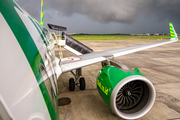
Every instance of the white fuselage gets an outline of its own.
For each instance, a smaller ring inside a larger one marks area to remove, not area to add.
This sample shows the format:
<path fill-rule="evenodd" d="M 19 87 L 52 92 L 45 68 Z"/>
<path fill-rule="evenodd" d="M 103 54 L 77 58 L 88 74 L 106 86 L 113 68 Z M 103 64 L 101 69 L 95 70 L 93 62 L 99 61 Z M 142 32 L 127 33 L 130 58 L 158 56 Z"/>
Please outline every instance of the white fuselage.
<path fill-rule="evenodd" d="M 46 36 L 42 32 L 42 28 L 39 27 L 37 22 L 31 20 L 29 15 L 21 9 L 22 11 L 18 10 L 21 8 L 14 7 L 14 12 L 16 12 L 21 21 L 19 22 L 25 27 L 30 36 L 25 37 L 24 40 L 25 43 L 22 43 L 27 45 L 27 48 L 22 49 L 21 44 L 18 40 L 17 36 L 11 28 L 12 27 L 6 20 L 6 19 L 0 11 L 0 15 L 0 57 L 1 55 L 0 62 L 0 101 L 3 105 L 10 118 L 17 120 L 29 120 L 33 119 L 44 120 L 48 120 L 57 117 L 53 117 L 52 113 L 50 113 L 50 108 L 48 105 L 52 104 L 54 111 L 58 113 L 57 108 L 57 84 L 56 80 L 55 73 L 53 66 L 54 53 L 48 52 L 48 48 L 50 52 L 54 46 L 53 46 Z M 25 52 L 29 53 L 33 53 L 33 45 L 31 50 L 30 42 L 34 42 L 35 46 L 39 52 L 36 57 L 32 55 L 31 61 L 35 61 L 31 65 Z M 24 31 L 21 31 L 21 28 L 19 28 L 19 34 L 24 34 Z M 46 93 L 43 93 L 43 86 L 39 87 L 43 83 Z M 47 45 L 44 43 L 42 37 L 49 43 Z M 40 67 L 41 62 L 44 68 L 44 72 Z M 42 77 L 38 78 L 35 74 L 41 74 Z M 0 114 L 3 119 L 6 119 L 7 117 Z M 38 67 L 37 69 L 33 70 L 33 67 Z M 53 99 L 56 102 L 48 101 Z M 31 36 L 32 40 L 28 40 Z M 16 22 L 14 19 L 12 22 Z M 45 73 L 43 76 L 43 72 Z M 49 97 L 49 99 L 45 98 Z"/>

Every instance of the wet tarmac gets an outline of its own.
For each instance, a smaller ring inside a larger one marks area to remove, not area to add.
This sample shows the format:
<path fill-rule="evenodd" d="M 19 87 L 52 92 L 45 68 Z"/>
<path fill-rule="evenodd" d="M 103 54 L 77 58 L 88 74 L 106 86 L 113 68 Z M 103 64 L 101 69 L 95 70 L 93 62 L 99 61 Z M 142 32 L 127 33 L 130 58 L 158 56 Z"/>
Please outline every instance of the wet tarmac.
<path fill-rule="evenodd" d="M 169 120 L 167 119 L 174 120 L 178 120 L 180 117 L 180 41 L 177 42 L 165 45 L 134 53 L 116 58 L 115 59 L 116 61 L 120 61 L 126 65 L 131 68 L 135 68 L 135 67 L 139 68 L 140 72 L 146 76 L 153 84 L 156 90 L 156 100 L 151 110 L 144 116 L 137 120 Z M 93 65 L 82 68 L 83 72 L 82 73 L 86 80 L 86 90 L 82 91 L 76 86 L 75 91 L 70 93 L 69 88 L 69 78 L 74 76 L 69 72 L 62 74 L 58 80 L 58 90 L 59 94 L 58 99 L 66 98 L 70 104 L 68 105 L 63 105 L 63 104 L 59 107 L 60 117 L 61 120 L 121 120 L 122 118 L 117 117 L 108 107 L 99 94 L 97 90 L 96 83 L 96 78 L 98 73 L 102 67 L 100 62 Z M 94 52 L 131 46 L 146 44 L 154 42 L 159 42 L 155 40 L 137 41 L 138 40 L 132 41 L 83 41 L 81 42 L 94 50 Z M 69 51 L 64 50 L 64 57 L 73 56 L 73 54 L 68 52 Z"/>

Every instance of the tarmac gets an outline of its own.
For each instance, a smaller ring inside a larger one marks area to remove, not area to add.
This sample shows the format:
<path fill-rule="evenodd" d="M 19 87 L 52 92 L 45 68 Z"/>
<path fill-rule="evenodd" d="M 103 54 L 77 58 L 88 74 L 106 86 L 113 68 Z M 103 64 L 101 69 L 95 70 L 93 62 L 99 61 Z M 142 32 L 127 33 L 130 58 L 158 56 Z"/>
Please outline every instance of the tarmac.
<path fill-rule="evenodd" d="M 137 120 L 180 120 L 180 41 L 177 42 L 145 50 L 115 58 L 116 61 L 120 61 L 126 65 L 130 68 L 139 68 L 140 72 L 148 78 L 152 82 L 155 87 L 156 91 L 156 100 L 151 110 L 147 114 Z M 82 68 L 82 73 L 85 78 L 86 82 L 86 89 L 82 92 L 76 85 L 75 91 L 71 92 L 69 90 L 69 78 L 74 76 L 69 72 L 62 74 L 58 80 L 58 87 L 59 99 L 64 98 L 70 98 L 69 105 L 64 105 L 59 106 L 60 118 L 62 120 L 122 120 L 122 118 L 117 117 L 106 104 L 98 93 L 96 85 L 96 78 L 99 72 L 102 68 L 101 63 L 96 64 L 92 65 Z M 81 41 L 81 42 L 94 50 L 94 52 L 102 51 L 107 50 L 125 47 L 146 44 L 155 42 L 159 42 L 156 40 L 128 40 L 124 41 Z M 75 56 L 73 54 L 65 50 L 64 51 L 64 56 L 66 57 L 71 56 Z"/>

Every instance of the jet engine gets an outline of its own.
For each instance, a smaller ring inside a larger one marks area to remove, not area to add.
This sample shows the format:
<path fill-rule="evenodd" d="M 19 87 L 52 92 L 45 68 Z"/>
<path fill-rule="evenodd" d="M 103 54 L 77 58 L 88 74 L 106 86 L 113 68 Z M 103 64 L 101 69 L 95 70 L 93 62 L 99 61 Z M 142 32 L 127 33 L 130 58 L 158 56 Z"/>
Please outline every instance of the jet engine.
<path fill-rule="evenodd" d="M 154 103 L 156 94 L 155 89 L 152 83 L 145 77 L 141 74 L 137 68 L 133 70 L 127 69 L 123 69 L 123 67 L 115 66 L 110 65 L 106 65 L 99 73 L 98 77 L 97 78 L 97 88 L 99 93 L 103 99 L 115 114 L 120 117 L 126 119 L 136 119 L 141 117 L 147 113 L 152 107 Z M 124 68 L 128 68 L 126 67 L 124 67 Z"/>

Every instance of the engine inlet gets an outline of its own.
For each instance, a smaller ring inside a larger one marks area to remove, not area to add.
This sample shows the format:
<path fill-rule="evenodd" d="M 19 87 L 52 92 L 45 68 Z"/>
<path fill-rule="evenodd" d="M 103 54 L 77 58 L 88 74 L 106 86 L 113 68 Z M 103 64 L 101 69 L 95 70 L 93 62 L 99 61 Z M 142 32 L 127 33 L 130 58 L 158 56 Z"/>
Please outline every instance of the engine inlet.
<path fill-rule="evenodd" d="M 113 90 L 112 94 L 111 95 L 111 107 L 113 112 L 120 117 L 126 119 L 136 119 L 141 117 L 147 113 L 152 107 L 154 103 L 156 94 L 155 91 L 153 84 L 146 78 L 143 76 L 138 75 L 134 75 L 125 78 L 118 83 Z"/>
<path fill-rule="evenodd" d="M 134 81 L 130 82 L 124 85 L 119 91 L 116 98 L 116 105 L 119 110 L 126 110 L 130 109 L 134 107 L 141 101 L 143 93 L 143 85 L 142 81 Z"/>

